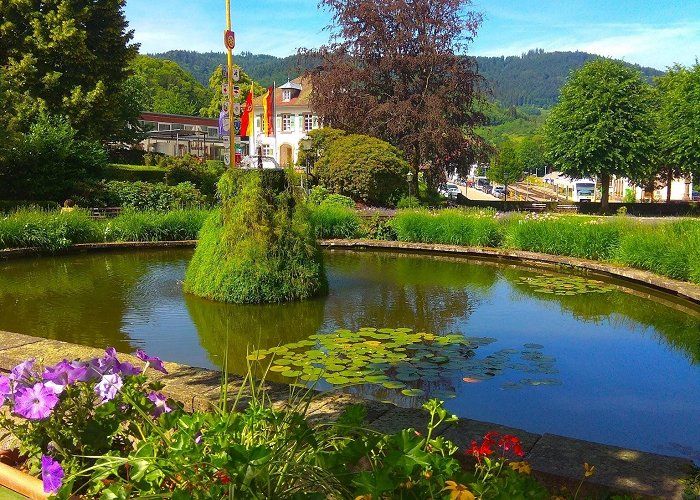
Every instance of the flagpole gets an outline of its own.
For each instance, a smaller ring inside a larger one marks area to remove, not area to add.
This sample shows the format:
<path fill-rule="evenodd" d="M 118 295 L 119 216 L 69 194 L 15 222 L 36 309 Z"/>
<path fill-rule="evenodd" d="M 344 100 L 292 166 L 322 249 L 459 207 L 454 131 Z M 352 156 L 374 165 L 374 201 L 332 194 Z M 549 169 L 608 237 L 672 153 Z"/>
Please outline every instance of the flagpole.
<path fill-rule="evenodd" d="M 233 124 L 233 119 L 234 115 L 233 110 L 233 62 L 232 47 L 227 43 L 227 71 L 228 93 L 227 99 L 229 104 L 228 109 L 229 140 L 230 152 L 230 157 L 231 167 L 235 169 L 236 163 L 235 136 L 235 132 Z M 227 32 L 231 31 L 231 0 L 226 0 L 226 24 Z"/>
<path fill-rule="evenodd" d="M 272 122 L 271 124 L 273 132 L 274 140 L 274 152 L 273 157 L 279 162 L 278 150 L 277 137 L 276 112 L 276 83 L 277 82 L 273 81 L 272 106 Z"/>

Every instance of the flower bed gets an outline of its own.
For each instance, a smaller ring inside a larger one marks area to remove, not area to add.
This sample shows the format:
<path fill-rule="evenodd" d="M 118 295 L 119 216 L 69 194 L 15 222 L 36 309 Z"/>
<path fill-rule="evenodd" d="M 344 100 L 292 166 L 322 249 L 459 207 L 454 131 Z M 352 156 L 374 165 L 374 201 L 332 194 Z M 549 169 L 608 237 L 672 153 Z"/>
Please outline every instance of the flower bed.
<path fill-rule="evenodd" d="M 524 454 L 517 437 L 489 432 L 481 443 L 474 442 L 461 453 L 453 443 L 434 435 L 437 427 L 457 420 L 433 400 L 424 405 L 431 418 L 423 434 L 410 428 L 388 436 L 363 427 L 364 407 L 352 406 L 337 421 L 311 425 L 304 414 L 309 398 L 299 398 L 297 404 L 285 410 L 271 408 L 263 390 L 248 377 L 249 401 L 242 411 L 228 410 L 232 403 L 222 396 L 221 405 L 210 412 L 188 412 L 160 392 L 163 385 L 146 377 L 147 370 L 166 371 L 159 359 L 137 351 L 142 367 L 120 359 L 111 347 L 101 357 L 83 361 L 64 361 L 43 368 L 33 359 L 16 366 L 8 376 L 0 376 L 0 405 L 5 407 L 0 425 L 18 438 L 25 468 L 42 479 L 44 491 L 64 499 L 73 494 L 88 498 L 125 498 L 155 495 L 176 498 L 220 498 L 227 495 L 242 498 L 441 498 L 461 499 L 486 498 L 543 498 L 549 494 L 530 474 L 530 466 L 519 458 Z M 477 460 L 473 468 L 465 471 L 456 456 L 465 454 Z M 232 406 L 241 406 L 241 392 Z"/>

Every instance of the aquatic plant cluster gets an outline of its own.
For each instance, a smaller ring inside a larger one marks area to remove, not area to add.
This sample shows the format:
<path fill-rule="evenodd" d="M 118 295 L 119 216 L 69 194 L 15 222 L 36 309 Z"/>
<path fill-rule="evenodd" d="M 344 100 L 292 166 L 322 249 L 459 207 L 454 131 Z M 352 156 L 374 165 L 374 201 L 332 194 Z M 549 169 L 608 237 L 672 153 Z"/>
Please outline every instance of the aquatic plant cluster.
<path fill-rule="evenodd" d="M 525 350 L 509 348 L 500 350 L 481 358 L 474 356 L 478 347 L 493 343 L 497 339 L 486 337 L 466 337 L 462 334 L 440 335 L 423 332 L 414 332 L 408 328 L 380 328 L 366 327 L 355 331 L 339 329 L 327 334 L 314 334 L 303 340 L 267 349 L 258 349 L 247 355 L 248 360 L 261 363 L 264 369 L 282 376 L 290 382 L 322 387 L 324 382 L 334 388 L 361 388 L 374 392 L 373 398 L 388 399 L 406 405 L 400 398 L 415 398 L 424 401 L 430 398 L 445 400 L 457 397 L 454 381 L 459 380 L 468 383 L 478 383 L 492 378 L 510 369 L 531 374 L 556 374 L 555 359 L 540 352 L 543 346 L 538 344 L 524 344 Z M 560 385 L 560 380 L 550 378 L 536 379 L 528 378 L 515 382 L 504 382 L 503 388 L 510 389 L 541 385 Z M 511 359 L 519 353 L 520 361 Z"/>
<path fill-rule="evenodd" d="M 530 465 L 520 459 L 525 453 L 517 436 L 487 433 L 481 446 L 465 443 L 461 453 L 478 458 L 474 468 L 465 470 L 456 456 L 458 446 L 438 435 L 435 429 L 458 421 L 435 399 L 423 405 L 428 417 L 426 429 L 405 429 L 390 435 L 368 429 L 363 422 L 367 412 L 363 406 L 351 406 L 335 421 L 312 426 L 306 417 L 311 391 L 293 400 L 283 409 L 273 407 L 264 391 L 264 380 L 256 382 L 248 375 L 240 388 L 234 407 L 244 391 L 251 400 L 242 410 L 229 410 L 228 388 L 224 385 L 218 406 L 209 411 L 187 411 L 161 394 L 162 384 L 147 381 L 144 373 L 148 367 L 166 372 L 161 360 L 137 350 L 136 357 L 145 363 L 142 369 L 119 359 L 111 347 L 102 356 L 85 361 L 64 361 L 43 368 L 33 358 L 16 366 L 8 376 L 0 377 L 1 405 L 10 410 L 1 414 L 0 423 L 20 440 L 19 454 L 27 457 L 26 467 L 42 477 L 44 490 L 60 498 L 139 498 L 144 497 L 201 498 L 462 498 L 511 498 L 545 498 L 548 493 L 530 474 Z"/>
<path fill-rule="evenodd" d="M 542 293 L 560 295 L 575 295 L 591 293 L 595 293 L 604 294 L 614 290 L 614 287 L 597 280 L 582 278 L 584 277 L 570 276 L 539 275 L 535 276 L 526 276 L 519 279 L 520 283 L 527 285 L 537 293 Z"/>

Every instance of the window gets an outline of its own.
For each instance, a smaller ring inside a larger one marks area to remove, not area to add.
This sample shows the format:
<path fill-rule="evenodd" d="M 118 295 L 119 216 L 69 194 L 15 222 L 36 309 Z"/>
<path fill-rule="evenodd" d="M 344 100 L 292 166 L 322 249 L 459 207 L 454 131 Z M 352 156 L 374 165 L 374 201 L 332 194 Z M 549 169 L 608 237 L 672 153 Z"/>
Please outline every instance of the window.
<path fill-rule="evenodd" d="M 290 101 L 291 99 L 291 89 L 283 89 L 282 96 L 283 101 Z"/>
<path fill-rule="evenodd" d="M 192 130 L 195 128 L 191 125 L 184 125 L 184 130 Z"/>
<path fill-rule="evenodd" d="M 218 136 L 218 129 L 214 127 L 208 127 L 207 130 L 207 134 L 210 136 Z"/>
<path fill-rule="evenodd" d="M 282 114 L 282 132 L 291 132 L 293 131 L 293 127 L 292 123 L 293 118 L 291 114 Z"/>
<path fill-rule="evenodd" d="M 184 125 L 182 124 L 172 124 L 171 127 L 172 130 L 182 130 L 184 127 Z"/>
<path fill-rule="evenodd" d="M 171 125 L 168 123 L 159 123 L 158 126 L 158 131 L 167 131 L 171 130 Z"/>
<path fill-rule="evenodd" d="M 310 114 L 304 114 L 303 117 L 303 129 L 305 132 L 309 131 L 313 129 L 313 121 L 314 123 L 313 116 Z"/>
<path fill-rule="evenodd" d="M 149 131 L 157 130 L 157 123 L 152 121 L 144 121 L 143 124 L 143 129 Z"/>
<path fill-rule="evenodd" d="M 273 149 L 272 148 L 269 144 L 262 144 L 262 156 L 272 156 Z"/>

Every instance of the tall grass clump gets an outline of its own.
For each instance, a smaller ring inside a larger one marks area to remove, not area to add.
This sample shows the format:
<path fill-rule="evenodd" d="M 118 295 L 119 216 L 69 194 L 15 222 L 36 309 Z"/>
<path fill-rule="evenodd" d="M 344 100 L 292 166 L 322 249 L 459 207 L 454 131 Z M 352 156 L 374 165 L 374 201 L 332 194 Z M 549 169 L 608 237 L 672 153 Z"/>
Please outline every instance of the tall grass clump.
<path fill-rule="evenodd" d="M 694 282 L 700 284 L 700 220 L 685 220 L 671 223 L 663 223 L 654 225 L 646 224 L 639 224 L 632 228 L 624 234 L 614 257 L 617 262 L 633 267 L 647 270 L 681 280 Z"/>
<path fill-rule="evenodd" d="M 431 212 L 427 210 L 414 210 L 400 211 L 390 223 L 399 241 L 475 246 L 495 247 L 499 245 L 502 239 L 501 231 L 494 211 L 484 210 L 445 209 L 438 212 Z"/>
<path fill-rule="evenodd" d="M 69 213 L 51 212 L 36 210 L 23 209 L 0 218 L 0 249 L 28 247 L 56 250 L 78 243 L 101 241 L 101 226 L 89 217 L 87 211 L 77 210 Z"/>
<path fill-rule="evenodd" d="M 104 241 L 164 241 L 191 240 L 195 239 L 210 211 L 197 209 L 181 209 L 164 212 L 158 211 L 137 211 L 132 209 L 123 211 L 120 215 L 106 222 L 104 229 Z"/>
<path fill-rule="evenodd" d="M 514 218 L 505 225 L 506 231 L 504 246 L 515 249 L 598 260 L 609 260 L 615 253 L 620 241 L 621 235 L 625 229 L 625 223 L 619 220 L 607 221 L 603 219 L 574 216 L 554 216 L 533 214 L 520 218 Z"/>
<path fill-rule="evenodd" d="M 310 206 L 310 221 L 317 239 L 345 238 L 349 239 L 358 237 L 360 232 L 361 220 L 359 216 L 354 209 L 338 205 L 322 203 L 320 206 Z"/>
<path fill-rule="evenodd" d="M 218 188 L 222 201 L 222 208 L 212 213 L 200 231 L 198 245 L 185 276 L 184 288 L 186 292 L 216 301 L 236 303 L 268 303 L 304 299 L 328 290 L 321 253 L 316 241 L 308 212 L 295 185 L 284 171 L 227 170 L 219 182 Z"/>

